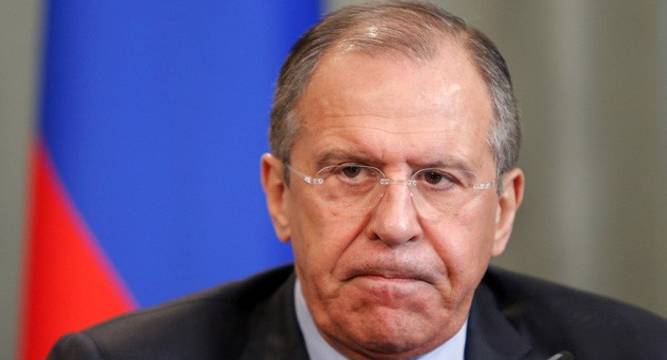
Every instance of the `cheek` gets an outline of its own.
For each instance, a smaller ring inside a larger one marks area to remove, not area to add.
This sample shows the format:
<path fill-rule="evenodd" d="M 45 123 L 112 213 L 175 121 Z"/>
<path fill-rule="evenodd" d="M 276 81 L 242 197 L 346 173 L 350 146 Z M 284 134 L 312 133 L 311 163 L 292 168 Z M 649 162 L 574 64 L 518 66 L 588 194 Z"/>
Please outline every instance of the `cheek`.
<path fill-rule="evenodd" d="M 495 208 L 488 203 L 479 202 L 471 204 L 447 220 L 423 224 L 427 237 L 431 239 L 434 248 L 444 264 L 452 287 L 460 287 L 477 286 L 476 282 L 483 274 L 490 259 L 493 245 L 495 216 Z"/>
<path fill-rule="evenodd" d="M 464 242 L 461 246 L 465 248 L 470 247 L 473 249 L 486 250 L 490 251 L 494 237 L 495 221 L 496 203 L 492 201 L 493 196 L 487 196 L 478 198 L 463 209 L 453 220 L 455 227 L 459 229 L 459 233 Z"/>
<path fill-rule="evenodd" d="M 354 239 L 358 237 L 363 225 L 362 220 L 344 216 L 343 212 L 337 212 L 312 200 L 296 198 L 292 201 L 288 212 L 292 236 L 291 240 L 296 263 L 300 277 L 306 281 L 326 281 L 331 274 L 342 254 Z"/>

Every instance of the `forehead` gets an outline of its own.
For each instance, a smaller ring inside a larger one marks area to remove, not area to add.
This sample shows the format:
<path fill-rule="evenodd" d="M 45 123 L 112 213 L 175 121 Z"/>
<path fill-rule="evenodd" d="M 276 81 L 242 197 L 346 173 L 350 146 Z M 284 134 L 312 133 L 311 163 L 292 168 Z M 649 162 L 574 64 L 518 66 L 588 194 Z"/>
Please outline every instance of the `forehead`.
<path fill-rule="evenodd" d="M 442 44 L 438 53 L 433 59 L 419 61 L 399 56 L 340 51 L 327 54 L 321 59 L 307 87 L 296 108 L 300 124 L 300 132 L 294 144 L 292 155 L 297 156 L 300 148 L 308 147 L 311 153 L 324 148 L 346 147 L 354 151 L 377 152 L 379 156 L 386 157 L 461 156 L 472 158 L 483 156 L 489 150 L 486 141 L 493 112 L 486 85 L 469 59 L 467 53 L 457 43 Z"/>

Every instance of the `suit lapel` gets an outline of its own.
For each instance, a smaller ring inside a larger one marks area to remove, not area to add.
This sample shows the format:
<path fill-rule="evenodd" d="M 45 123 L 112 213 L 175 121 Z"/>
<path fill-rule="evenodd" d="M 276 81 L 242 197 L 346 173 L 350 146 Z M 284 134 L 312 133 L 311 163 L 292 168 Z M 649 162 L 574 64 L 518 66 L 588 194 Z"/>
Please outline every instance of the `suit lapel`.
<path fill-rule="evenodd" d="M 308 359 L 306 348 L 296 317 L 293 293 L 295 281 L 295 276 L 293 272 L 277 291 L 261 306 L 252 315 L 247 325 L 247 344 L 242 353 L 240 359 L 271 359 L 275 360 L 284 359 Z M 240 335 L 246 332 L 239 330 Z"/>
<path fill-rule="evenodd" d="M 471 308 L 468 325 L 465 355 L 465 360 L 501 359 L 505 360 L 532 359 L 537 357 L 531 350 L 532 346 L 528 340 L 518 332 L 505 317 L 494 296 L 488 287 L 482 282 L 476 291 Z"/>

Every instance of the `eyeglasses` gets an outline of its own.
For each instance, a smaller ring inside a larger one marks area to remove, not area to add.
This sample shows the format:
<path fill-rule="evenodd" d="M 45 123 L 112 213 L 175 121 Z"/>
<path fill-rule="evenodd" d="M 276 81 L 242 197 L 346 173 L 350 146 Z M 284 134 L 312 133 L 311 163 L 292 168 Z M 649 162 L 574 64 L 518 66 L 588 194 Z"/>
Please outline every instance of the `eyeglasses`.
<path fill-rule="evenodd" d="M 407 186 L 413 202 L 420 215 L 431 218 L 446 216 L 450 216 L 458 211 L 477 194 L 482 191 L 496 187 L 496 181 L 468 184 L 471 173 L 461 170 L 450 170 L 435 168 L 427 168 L 418 170 L 407 180 L 388 179 L 381 170 L 375 167 L 351 163 L 324 167 L 313 176 L 308 176 L 285 163 L 286 167 L 305 182 L 318 188 L 318 196 L 330 206 L 343 210 L 351 215 L 356 215 L 367 212 L 378 205 L 383 197 L 388 186 L 394 184 Z"/>

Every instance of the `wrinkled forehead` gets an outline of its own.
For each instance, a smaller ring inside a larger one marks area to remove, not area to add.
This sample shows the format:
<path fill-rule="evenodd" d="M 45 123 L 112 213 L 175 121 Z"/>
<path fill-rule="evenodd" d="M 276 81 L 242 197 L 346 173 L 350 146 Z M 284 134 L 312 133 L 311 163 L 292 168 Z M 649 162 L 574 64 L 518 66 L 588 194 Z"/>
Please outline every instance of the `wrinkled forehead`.
<path fill-rule="evenodd" d="M 314 119 L 310 115 L 325 112 L 335 112 L 343 107 L 355 106 L 358 111 L 371 111 L 376 114 L 389 114 L 410 117 L 418 116 L 420 112 L 441 113 L 445 116 L 472 101 L 482 102 L 487 109 L 491 109 L 490 93 L 467 49 L 460 40 L 451 37 L 441 41 L 437 47 L 437 53 L 429 58 L 420 58 L 389 49 L 369 52 L 365 49 L 343 49 L 337 48 L 326 52 L 318 62 L 297 104 L 296 108 L 303 125 L 308 125 L 308 121 Z"/>
<path fill-rule="evenodd" d="M 439 143 L 450 150 L 473 153 L 476 146 L 488 148 L 486 141 L 493 113 L 489 96 L 485 84 L 468 58 L 467 54 L 457 43 L 441 46 L 440 53 L 434 59 L 427 61 L 416 61 L 407 57 L 388 56 L 355 52 L 341 52 L 331 53 L 322 58 L 296 108 L 300 122 L 300 133 L 294 145 L 298 147 L 300 142 L 312 146 L 353 139 L 361 145 L 378 145 L 385 151 L 393 146 L 430 144 L 429 150 Z M 453 147 L 465 147 L 461 151 Z"/>
<path fill-rule="evenodd" d="M 438 56 L 428 62 L 416 61 L 412 58 L 350 51 L 328 53 L 319 62 L 296 108 L 302 127 L 321 126 L 324 118 L 333 123 L 336 118 L 369 115 L 378 117 L 407 119 L 406 121 L 386 124 L 388 131 L 403 131 L 412 132 L 438 126 L 447 121 L 468 119 L 484 126 L 491 120 L 493 113 L 489 93 L 485 83 L 465 51 L 459 44 L 450 42 L 441 45 Z"/>

